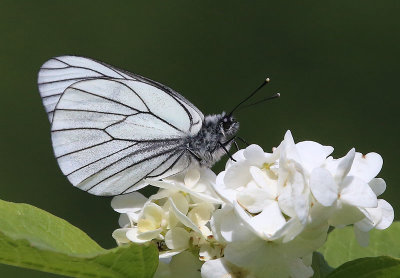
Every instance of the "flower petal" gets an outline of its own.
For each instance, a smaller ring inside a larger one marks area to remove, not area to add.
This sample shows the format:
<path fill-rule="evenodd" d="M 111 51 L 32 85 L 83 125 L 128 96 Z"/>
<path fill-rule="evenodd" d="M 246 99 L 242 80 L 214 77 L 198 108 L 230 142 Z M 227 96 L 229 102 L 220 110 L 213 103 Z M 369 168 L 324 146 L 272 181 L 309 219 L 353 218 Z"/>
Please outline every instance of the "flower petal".
<path fill-rule="evenodd" d="M 236 274 L 241 273 L 240 268 L 230 263 L 225 259 L 223 258 L 218 258 L 220 259 L 210 260 L 204 263 L 201 269 L 201 274 L 202 278 L 231 278 L 238 277 Z M 246 278 L 243 276 L 239 276 L 244 278 Z"/>
<path fill-rule="evenodd" d="M 170 262 L 170 258 L 171 258 L 176 255 L 184 251 L 185 250 L 170 250 L 166 251 L 163 251 L 159 252 L 159 259 L 163 259 L 163 261 L 167 261 L 169 260 Z"/>
<path fill-rule="evenodd" d="M 112 199 L 111 203 L 111 207 L 116 211 L 120 213 L 135 212 L 141 210 L 148 199 L 141 194 L 137 192 L 133 192 L 128 194 L 116 196 Z"/>
<path fill-rule="evenodd" d="M 290 217 L 296 217 L 296 213 L 294 207 L 294 205 L 292 199 L 292 189 L 291 187 L 286 185 L 282 190 L 279 195 L 278 199 L 278 203 L 282 212 Z"/>
<path fill-rule="evenodd" d="M 265 191 L 258 188 L 249 188 L 237 193 L 237 202 L 247 211 L 254 214 L 256 213 L 260 213 L 262 210 L 273 202 L 276 202 L 273 197 L 273 195 L 271 199 L 271 196 L 266 192 Z"/>
<path fill-rule="evenodd" d="M 125 227 L 131 224 L 130 217 L 128 216 L 129 215 L 124 213 L 120 215 L 118 222 L 121 228 Z M 135 222 L 137 222 L 137 217 L 136 220 Z"/>
<path fill-rule="evenodd" d="M 378 223 L 375 228 L 380 230 L 388 228 L 392 223 L 394 219 L 394 211 L 392 206 L 386 201 L 382 199 L 378 200 L 378 206 L 382 211 L 382 217 L 380 221 Z"/>
<path fill-rule="evenodd" d="M 207 187 L 210 191 L 202 193 L 192 190 L 192 188 L 187 187 L 180 183 L 174 181 L 173 183 L 171 178 L 169 182 L 150 180 L 146 180 L 147 183 L 153 186 L 162 188 L 168 190 L 161 190 L 156 194 L 151 196 L 150 199 L 160 199 L 165 198 L 171 196 L 177 192 L 180 191 L 187 193 L 195 197 L 204 201 L 213 203 L 217 204 L 221 204 L 223 201 L 219 200 L 217 195 L 215 192 L 211 192 L 212 188 L 211 187 Z"/>
<path fill-rule="evenodd" d="M 190 188 L 195 186 L 199 180 L 200 178 L 200 172 L 195 168 L 193 168 L 188 170 L 184 178 L 184 184 L 188 187 Z"/>
<path fill-rule="evenodd" d="M 277 185 L 277 181 L 276 179 L 272 179 L 264 172 L 259 168 L 254 166 L 251 166 L 249 170 L 252 177 L 259 187 L 263 189 L 272 199 L 276 198 L 278 191 Z"/>
<path fill-rule="evenodd" d="M 270 236 L 270 240 L 275 240 L 279 238 L 282 238 L 282 242 L 285 243 L 291 241 L 297 236 L 304 230 L 305 224 L 301 223 L 298 218 L 291 218 L 290 220 L 286 222 L 286 224 L 279 229 L 271 238 Z"/>
<path fill-rule="evenodd" d="M 268 239 L 274 235 L 274 234 L 286 224 L 286 221 L 282 214 L 280 210 L 277 202 L 273 202 L 268 206 L 259 214 L 255 216 L 250 218 L 248 222 L 254 229 L 258 231 L 262 234 Z"/>
<path fill-rule="evenodd" d="M 343 180 L 346 177 L 350 170 L 352 166 L 354 160 L 355 154 L 355 150 L 353 147 L 344 157 L 336 161 L 338 162 L 338 163 L 336 171 L 335 176 L 336 181 L 339 182 Z"/>
<path fill-rule="evenodd" d="M 296 215 L 303 224 L 305 224 L 307 220 L 309 213 L 310 208 L 310 204 L 309 197 L 310 199 L 309 189 L 306 183 L 305 176 L 301 173 L 296 171 L 292 175 L 290 185 L 292 188 L 292 200 L 294 207 Z"/>
<path fill-rule="evenodd" d="M 385 181 L 381 178 L 373 178 L 369 183 L 369 185 L 376 195 L 377 196 L 381 195 L 386 189 L 386 185 Z"/>
<path fill-rule="evenodd" d="M 265 162 L 266 157 L 264 152 L 262 148 L 259 146 L 255 144 L 251 144 L 253 145 L 249 145 L 244 151 L 243 154 L 245 158 L 245 159 L 249 161 L 251 165 L 257 166 L 261 167 Z"/>
<path fill-rule="evenodd" d="M 225 178 L 225 175 L 226 171 L 221 171 L 223 172 L 219 173 L 216 179 L 216 184 L 214 188 L 214 189 L 217 193 L 219 197 L 227 203 L 229 203 L 233 204 L 233 203 L 236 198 L 236 194 L 238 192 L 234 189 L 226 186 L 224 182 Z"/>
<path fill-rule="evenodd" d="M 199 227 L 206 225 L 210 220 L 211 216 L 211 214 L 215 209 L 213 205 L 208 203 L 200 203 L 195 207 L 191 209 L 187 216 L 191 219 L 191 221 Z"/>
<path fill-rule="evenodd" d="M 365 155 L 363 155 L 360 153 L 356 153 L 353 165 L 349 173 L 349 175 L 355 176 L 363 180 L 368 183 L 369 182 L 379 173 L 381 169 L 383 164 L 383 160 L 381 156 L 379 154 L 375 153 L 369 153 Z"/>
<path fill-rule="evenodd" d="M 332 176 L 329 171 L 323 168 L 317 168 L 312 171 L 309 184 L 310 184 L 311 191 L 318 202 L 324 206 L 330 206 L 337 200 L 338 196 L 338 191 L 339 189 Z"/>
<path fill-rule="evenodd" d="M 365 215 L 365 217 L 361 220 L 355 223 L 354 226 L 356 226 L 358 230 L 362 231 L 363 232 L 368 232 L 375 227 L 377 222 L 382 218 L 382 211 L 378 208 L 367 208 L 362 210 L 361 210 Z"/>
<path fill-rule="evenodd" d="M 189 246 L 189 241 L 190 237 L 189 232 L 188 232 L 183 228 L 179 227 L 175 227 L 168 231 L 165 236 L 165 242 L 168 248 L 174 250 L 183 250 L 188 248 Z"/>
<path fill-rule="evenodd" d="M 377 207 L 378 204 L 377 199 L 375 194 L 372 190 L 369 185 L 362 180 L 355 177 L 349 176 L 351 177 L 347 177 L 343 180 L 342 189 L 340 193 L 340 199 L 344 202 L 351 205 L 366 208 L 372 208 Z"/>
<path fill-rule="evenodd" d="M 303 261 L 299 258 L 296 258 L 291 262 L 290 267 L 291 277 L 294 278 L 308 278 L 312 276 L 313 276 L 314 272 L 311 266 L 306 266 Z"/>
<path fill-rule="evenodd" d="M 304 141 L 296 144 L 297 150 L 300 156 L 302 167 L 309 173 L 315 168 L 322 166 L 325 161 L 327 156 L 333 152 L 333 147 L 329 146 L 324 146 L 316 142 L 310 141 Z"/>
<path fill-rule="evenodd" d="M 223 182 L 227 188 L 230 188 L 235 189 L 239 187 L 245 186 L 251 179 L 251 177 L 249 169 L 250 165 L 247 161 L 238 161 L 226 170 L 225 173 Z"/>
<path fill-rule="evenodd" d="M 178 209 L 171 198 L 169 198 L 170 203 L 171 207 L 172 210 L 181 223 L 187 227 L 192 229 L 194 231 L 201 235 L 202 234 L 199 228 L 184 214 Z"/>
<path fill-rule="evenodd" d="M 347 225 L 353 224 L 363 219 L 365 216 L 360 210 L 358 207 L 355 207 L 344 203 L 341 207 L 336 210 L 330 217 L 328 221 L 331 226 L 340 227 Z"/>
<path fill-rule="evenodd" d="M 244 242 L 236 242 L 230 243 L 225 247 L 224 254 L 224 259 L 247 271 L 254 275 L 253 277 L 258 277 L 262 278 L 269 277 L 271 278 L 286 277 L 290 276 L 288 265 L 290 258 L 281 253 L 281 245 L 274 242 L 268 242 L 259 238 L 248 240 Z"/>
<path fill-rule="evenodd" d="M 242 241 L 246 241 L 253 236 L 252 232 L 247 229 L 234 212 L 233 208 L 229 205 L 225 205 L 222 209 L 215 211 L 211 219 L 211 226 L 213 234 L 217 241 L 224 243 L 225 242 Z"/>
<path fill-rule="evenodd" d="M 144 243 L 156 238 L 159 236 L 162 230 L 161 228 L 154 230 L 148 232 L 140 233 L 138 229 L 135 227 L 136 228 L 132 228 L 127 231 L 126 236 L 130 241 L 137 243 Z"/>
<path fill-rule="evenodd" d="M 185 196 L 182 193 L 178 192 L 170 197 L 173 201 L 175 205 L 179 210 L 182 213 L 186 215 L 189 209 L 189 203 Z"/>
<path fill-rule="evenodd" d="M 121 229 L 116 229 L 112 234 L 112 236 L 116 241 L 118 245 L 128 243 L 131 241 L 127 238 L 126 233 L 132 228 L 119 228 Z"/>
<path fill-rule="evenodd" d="M 147 231 L 159 228 L 161 224 L 163 217 L 164 212 L 162 208 L 156 204 L 152 203 L 148 203 L 143 209 L 142 214 L 138 222 L 138 227 L 141 232 Z"/>
<path fill-rule="evenodd" d="M 243 153 L 244 153 L 244 149 L 240 149 L 240 150 L 233 154 L 232 156 L 234 159 L 234 160 L 228 159 L 225 165 L 225 169 L 227 169 L 238 162 L 239 161 L 245 160 Z M 235 159 L 237 161 L 234 161 Z"/>

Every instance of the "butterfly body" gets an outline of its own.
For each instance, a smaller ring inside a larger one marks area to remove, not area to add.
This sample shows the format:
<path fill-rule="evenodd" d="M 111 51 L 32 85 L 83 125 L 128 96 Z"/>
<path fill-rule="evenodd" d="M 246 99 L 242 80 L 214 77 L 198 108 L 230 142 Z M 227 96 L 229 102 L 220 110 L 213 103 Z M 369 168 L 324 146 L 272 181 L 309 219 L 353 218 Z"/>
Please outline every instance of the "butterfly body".
<path fill-rule="evenodd" d="M 232 144 L 232 139 L 236 134 L 239 128 L 239 123 L 232 117 L 223 113 L 221 114 L 205 116 L 202 127 L 197 135 L 188 139 L 188 149 L 197 157 L 200 164 L 211 168 L 226 152 L 224 148 L 229 151 Z"/>

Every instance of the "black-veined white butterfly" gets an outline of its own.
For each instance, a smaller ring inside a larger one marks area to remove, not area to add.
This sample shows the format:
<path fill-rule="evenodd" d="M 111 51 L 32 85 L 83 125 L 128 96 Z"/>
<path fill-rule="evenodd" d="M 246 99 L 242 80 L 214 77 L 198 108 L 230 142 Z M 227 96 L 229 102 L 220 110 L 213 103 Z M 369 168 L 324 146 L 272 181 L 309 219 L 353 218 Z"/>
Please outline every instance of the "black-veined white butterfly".
<path fill-rule="evenodd" d="M 195 106 L 178 93 L 166 86 L 139 75 L 130 73 L 91 59 L 74 56 L 61 56 L 50 59 L 42 65 L 38 77 L 38 84 L 43 103 L 51 124 L 51 135 L 54 152 L 61 170 L 73 185 L 92 194 L 108 196 L 128 193 L 146 186 L 144 179 L 153 178 L 158 179 L 176 174 L 185 170 L 193 163 L 210 167 L 229 150 L 240 125 L 232 116 L 232 112 L 265 84 L 267 80 L 260 87 L 228 114 L 209 115 L 205 117 Z"/>

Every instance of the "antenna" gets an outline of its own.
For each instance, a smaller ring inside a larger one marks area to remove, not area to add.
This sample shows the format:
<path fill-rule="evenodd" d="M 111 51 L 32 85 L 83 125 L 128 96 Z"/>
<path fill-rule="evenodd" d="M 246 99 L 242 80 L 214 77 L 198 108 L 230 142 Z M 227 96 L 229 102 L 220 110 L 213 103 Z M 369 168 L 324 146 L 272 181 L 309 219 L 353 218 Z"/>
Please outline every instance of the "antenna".
<path fill-rule="evenodd" d="M 260 100 L 250 104 L 245 105 L 241 107 L 240 106 L 240 110 L 244 109 L 245 108 L 253 106 L 263 102 L 277 98 L 281 97 L 280 96 L 280 93 L 277 93 L 271 96 Z"/>
<path fill-rule="evenodd" d="M 270 82 L 270 78 L 266 78 L 262 84 L 257 88 L 248 96 L 232 109 L 228 116 L 231 116 L 236 109 L 237 109 L 244 103 L 249 99 L 254 96 L 257 92 L 267 84 Z"/>

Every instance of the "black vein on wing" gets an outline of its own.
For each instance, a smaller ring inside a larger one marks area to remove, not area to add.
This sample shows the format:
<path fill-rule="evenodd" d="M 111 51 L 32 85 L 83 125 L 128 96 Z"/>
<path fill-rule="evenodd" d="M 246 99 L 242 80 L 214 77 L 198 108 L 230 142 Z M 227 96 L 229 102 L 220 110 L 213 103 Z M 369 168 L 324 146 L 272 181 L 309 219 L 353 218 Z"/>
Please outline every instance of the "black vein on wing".
<path fill-rule="evenodd" d="M 146 107 L 150 114 L 167 124 L 177 130 L 181 132 L 185 133 L 184 131 L 178 128 L 174 125 L 170 123 L 162 118 L 158 116 L 153 112 L 150 109 L 146 103 L 138 93 L 130 87 L 124 83 L 116 80 L 114 81 L 125 86 L 137 96 L 138 96 L 143 103 Z M 187 108 L 182 105 L 176 98 L 172 96 L 167 92 L 163 90 L 162 91 L 166 93 L 173 99 L 181 106 L 185 109 L 185 111 L 189 118 L 192 125 L 192 117 Z"/>
<path fill-rule="evenodd" d="M 88 191 L 94 188 L 99 185 L 103 182 L 112 177 L 122 172 L 147 160 L 150 160 L 159 156 L 166 154 L 170 152 L 176 151 L 178 150 L 170 149 L 169 150 L 158 153 L 155 154 L 148 157 L 146 157 L 121 169 L 114 173 L 110 175 L 109 175 L 96 183 L 89 188 L 84 191 Z M 97 172 L 98 173 L 111 166 L 115 164 L 117 162 L 115 162 L 102 169 Z M 135 152 L 130 154 L 123 158 L 130 156 L 131 156 L 135 154 Z M 89 177 L 82 181 L 83 182 L 88 179 L 94 175 L 89 176 Z M 143 179 L 142 177 L 139 181 Z M 120 158 L 119 162 L 121 160 Z"/>
<path fill-rule="evenodd" d="M 123 194 L 126 193 L 130 189 L 147 177 L 151 177 L 152 176 L 148 176 L 157 169 L 174 156 L 176 155 L 176 153 L 172 153 L 170 156 L 152 169 L 151 171 L 144 175 L 133 184 L 131 185 L 119 194 Z M 160 176 L 164 174 L 171 169 L 171 166 L 173 167 L 182 156 L 185 152 L 186 151 L 183 151 L 170 167 L 162 173 L 156 176 Z"/>
<path fill-rule="evenodd" d="M 130 145 L 112 153 L 102 157 L 103 158 L 100 158 L 83 166 L 82 166 L 67 174 L 64 175 L 68 176 L 93 164 L 107 158 L 111 156 L 119 153 L 139 143 L 135 142 Z M 111 141 L 106 141 L 109 142 Z M 105 141 L 104 143 L 106 143 Z"/>
<path fill-rule="evenodd" d="M 131 91 L 137 96 L 138 96 L 147 109 L 149 111 L 141 111 L 131 106 L 125 104 L 121 102 L 105 97 L 101 95 L 78 88 L 77 88 L 72 85 L 69 87 L 71 88 L 79 91 L 84 93 L 99 97 L 107 100 L 124 106 L 140 113 L 145 114 L 150 114 L 156 118 L 170 126 L 175 129 L 183 133 L 185 133 L 184 131 L 178 128 L 174 125 L 153 113 L 149 108 L 142 98 L 131 88 L 125 84 L 124 83 L 113 80 L 113 81 L 122 85 L 129 89 Z M 74 85 L 75 85 L 80 82 L 76 82 L 78 83 L 74 83 Z M 58 110 L 57 108 L 54 110 Z M 134 115 L 136 114 L 132 114 L 130 115 Z M 85 81 L 80 81 L 83 82 Z"/>
<path fill-rule="evenodd" d="M 89 127 L 81 127 L 77 128 L 69 128 L 55 129 L 51 131 L 54 132 L 60 132 L 64 131 L 81 130 L 97 130 L 106 132 L 105 131 L 105 130 L 101 128 Z M 115 139 L 114 137 L 110 136 L 110 137 Z M 107 131 L 106 133 L 108 134 Z"/>
<path fill-rule="evenodd" d="M 126 72 L 122 70 L 115 68 L 112 66 L 106 63 L 90 58 L 84 58 L 100 64 L 113 71 L 122 77 L 122 79 L 124 79 L 129 80 L 129 79 L 122 75 L 121 72 L 126 74 Z M 128 74 L 126 75 L 130 76 L 132 75 Z M 77 55 L 76 57 L 78 57 Z"/>
<path fill-rule="evenodd" d="M 83 112 L 96 113 L 110 115 L 122 116 L 126 117 L 132 115 L 136 115 L 134 114 L 130 114 L 128 115 L 119 113 L 111 112 L 98 111 L 82 109 L 72 109 L 58 108 L 57 111 L 64 111 L 79 112 Z"/>
<path fill-rule="evenodd" d="M 117 83 L 118 83 L 124 86 L 134 94 L 140 99 L 147 109 L 149 112 L 150 110 L 146 103 L 139 94 L 130 87 L 124 83 L 122 82 L 120 82 L 116 80 L 113 81 Z"/>
<path fill-rule="evenodd" d="M 170 166 L 165 170 L 159 174 L 153 176 L 149 175 L 146 176 L 149 178 L 156 178 L 163 175 L 174 167 L 178 161 L 182 158 L 182 156 L 186 154 L 186 150 L 184 150 Z M 160 165 L 157 167 L 159 167 L 172 157 L 172 155 Z M 155 168 L 152 172 L 156 170 Z M 151 174 L 150 172 L 149 174 Z"/>
<path fill-rule="evenodd" d="M 46 96 L 42 96 L 42 99 L 49 98 L 49 97 L 53 97 L 64 94 L 62 93 L 59 93 L 55 94 Z"/>
<path fill-rule="evenodd" d="M 99 173 L 104 170 L 108 169 L 109 168 L 115 164 L 130 156 L 140 153 L 145 152 L 145 150 L 141 149 L 139 149 L 135 151 L 124 156 L 100 169 L 96 172 L 90 175 L 84 179 L 79 183 L 81 183 Z M 152 147 L 151 145 L 147 145 L 148 148 Z M 170 149 L 166 152 L 174 150 L 172 149 Z M 140 143 L 148 143 L 146 142 L 137 142 Z M 163 143 L 166 141 L 162 140 L 164 141 L 159 141 Z M 175 139 L 176 142 L 178 143 L 179 141 Z M 177 145 L 175 146 L 179 146 L 179 144 L 175 144 Z M 146 158 L 141 161 L 148 159 Z M 167 146 L 170 147 L 170 145 Z M 160 155 L 162 154 L 157 154 Z M 130 167 L 129 165 L 128 168 Z M 107 179 L 106 177 L 105 179 Z"/>
<path fill-rule="evenodd" d="M 121 105 L 131 109 L 135 111 L 141 112 L 145 112 L 143 111 L 141 111 L 128 105 L 110 98 L 87 91 L 79 88 L 73 87 L 73 85 L 77 85 L 76 84 L 81 82 L 85 82 L 87 80 L 83 80 L 85 81 L 82 81 L 75 83 L 66 89 L 71 88 L 77 90 L 84 93 L 99 97 L 105 99 L 109 101 L 114 102 Z"/>
<path fill-rule="evenodd" d="M 189 131 L 191 131 L 194 125 L 198 123 L 193 123 L 193 119 L 192 115 L 189 111 L 187 106 L 191 107 L 194 111 L 200 115 L 198 109 L 181 95 L 170 88 L 160 83 L 139 75 L 131 73 L 127 71 L 114 68 L 114 67 L 103 62 L 98 61 L 94 59 L 75 56 L 76 57 L 90 60 L 103 66 L 109 69 L 118 74 L 121 78 L 112 77 L 105 74 L 92 68 L 79 66 L 75 66 L 66 62 L 61 60 L 64 56 L 52 58 L 68 66 L 60 69 L 64 69 L 70 67 L 87 70 L 101 75 L 102 76 L 90 77 L 86 77 L 66 79 L 58 80 L 47 82 L 40 83 L 38 85 L 55 83 L 56 82 L 76 80 L 77 82 L 75 84 L 80 81 L 84 81 L 94 79 L 107 79 L 105 80 L 116 79 L 114 81 L 126 86 L 128 88 L 139 97 L 147 108 L 148 108 L 147 104 L 143 100 L 134 90 L 125 84 L 117 81 L 118 79 L 127 80 L 136 80 L 143 83 L 148 84 L 161 90 L 167 94 L 175 100 L 185 111 L 190 120 L 190 124 Z M 121 74 L 122 73 L 133 79 L 130 79 Z M 55 109 L 48 111 L 49 115 Z M 171 124 L 162 119 L 161 119 L 172 126 Z M 73 84 L 72 84 L 68 87 L 71 87 Z M 51 96 L 59 95 L 55 94 Z M 60 94 L 61 96 L 64 92 Z"/>
<path fill-rule="evenodd" d="M 98 146 L 112 141 L 115 139 L 111 139 L 106 141 L 86 147 L 76 150 L 72 151 L 59 156 L 56 156 L 56 159 L 62 158 L 62 157 L 66 156 L 82 151 Z"/>
<path fill-rule="evenodd" d="M 191 126 L 189 130 L 191 130 L 193 123 L 192 115 L 184 104 L 185 104 L 192 108 L 196 113 L 200 115 L 201 112 L 189 101 L 181 95 L 169 87 L 158 82 L 150 79 L 141 75 L 132 73 L 125 70 L 117 69 L 121 72 L 139 81 L 157 88 L 161 90 L 169 95 L 175 99 L 178 100 L 179 104 L 183 107 L 188 115 L 189 119 L 190 117 Z M 97 62 L 112 69 L 113 69 L 113 67 L 105 63 L 98 61 L 94 59 L 88 58 L 89 59 L 95 62 Z M 183 103 L 180 102 L 182 101 Z"/>
<path fill-rule="evenodd" d="M 58 79 L 58 80 L 42 82 L 38 83 L 39 87 L 41 85 L 57 83 L 67 81 L 76 81 L 78 82 L 84 80 L 99 79 L 107 79 L 100 76 L 96 76 L 94 77 L 79 77 L 63 79 Z"/>
<path fill-rule="evenodd" d="M 110 76 L 109 76 L 103 73 L 98 71 L 91 68 L 89 68 L 78 66 L 72 65 L 64 61 L 63 61 L 58 58 L 53 58 L 69 66 L 70 67 L 78 68 L 82 69 L 86 69 L 90 70 L 94 72 L 96 72 L 106 77 L 112 77 Z M 121 79 L 125 79 L 127 78 L 122 75 L 117 71 L 112 68 L 109 67 L 111 66 L 104 66 L 109 69 L 110 69 L 116 73 L 120 76 L 123 78 Z M 84 57 L 83 59 L 85 59 Z M 112 78 L 114 78 L 113 76 Z"/>

